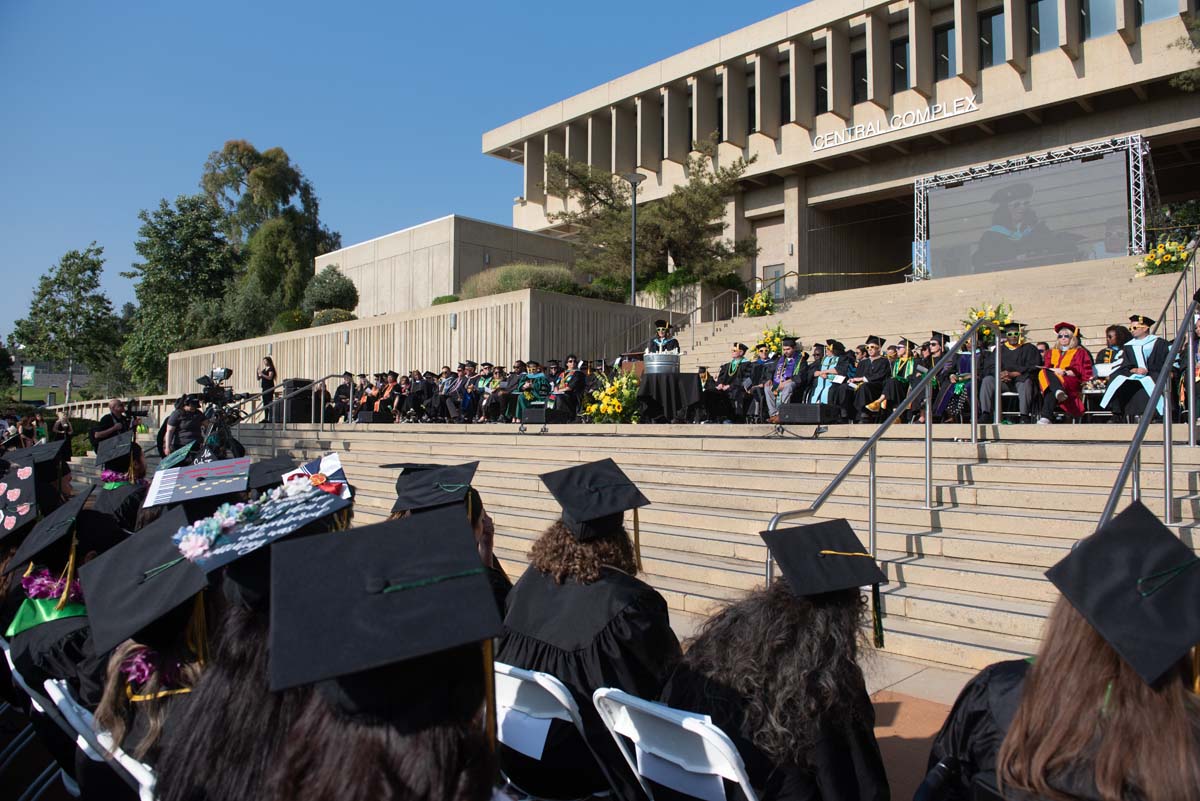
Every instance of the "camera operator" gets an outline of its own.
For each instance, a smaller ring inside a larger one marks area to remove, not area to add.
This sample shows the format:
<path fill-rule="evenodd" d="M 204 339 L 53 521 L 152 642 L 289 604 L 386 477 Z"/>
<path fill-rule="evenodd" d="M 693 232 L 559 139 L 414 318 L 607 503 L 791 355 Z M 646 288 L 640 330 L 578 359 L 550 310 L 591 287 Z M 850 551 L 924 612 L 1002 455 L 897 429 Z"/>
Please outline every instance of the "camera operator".
<path fill-rule="evenodd" d="M 109 402 L 109 413 L 103 416 L 89 434 L 93 445 L 111 437 L 133 430 L 137 424 L 137 418 L 131 415 L 127 415 L 125 401 L 118 399 L 114 399 Z"/>
<path fill-rule="evenodd" d="M 177 448 L 185 446 L 193 442 L 203 441 L 203 425 L 205 418 L 203 413 L 200 409 L 200 399 L 195 395 L 190 394 L 184 396 L 181 406 L 174 411 L 167 419 L 162 456 L 166 456 Z"/>

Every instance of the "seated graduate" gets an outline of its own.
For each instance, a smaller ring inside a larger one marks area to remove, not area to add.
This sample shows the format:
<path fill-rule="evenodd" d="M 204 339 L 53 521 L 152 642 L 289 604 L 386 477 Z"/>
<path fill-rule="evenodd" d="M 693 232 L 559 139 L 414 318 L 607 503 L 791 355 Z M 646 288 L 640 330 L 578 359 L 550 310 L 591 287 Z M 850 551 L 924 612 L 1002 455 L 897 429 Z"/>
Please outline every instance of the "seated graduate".
<path fill-rule="evenodd" d="M 336 388 L 330 401 L 325 408 L 325 422 L 336 422 L 349 419 L 352 398 L 354 391 L 353 381 L 354 377 L 351 372 L 347 371 L 342 374 L 341 382 Z"/>
<path fill-rule="evenodd" d="M 854 376 L 839 388 L 843 407 L 849 414 L 850 408 L 854 410 L 855 419 L 859 422 L 868 422 L 870 418 L 870 404 L 879 398 L 882 393 L 884 383 L 891 374 L 890 364 L 881 352 L 885 339 L 871 334 L 867 339 L 865 347 L 867 351 L 866 357 L 857 361 Z"/>
<path fill-rule="evenodd" d="M 615 687 L 647 699 L 655 699 L 681 655 L 678 641 L 670 626 L 666 602 L 655 589 L 635 577 L 640 563 L 623 523 L 624 512 L 650 503 L 610 458 L 542 475 L 542 480 L 562 507 L 562 516 L 541 535 L 530 551 L 530 565 L 511 593 L 496 660 L 513 666 L 548 673 L 559 679 L 571 691 L 579 707 L 588 741 L 582 743 L 574 726 L 557 720 L 551 722 L 540 762 L 501 744 L 501 765 L 507 777 L 522 790 L 545 798 L 578 798 L 611 788 L 622 801 L 644 797 L 590 699 L 598 687 Z"/>
<path fill-rule="evenodd" d="M 87 615 L 96 650 L 109 656 L 104 690 L 94 716 L 97 729 L 111 734 L 113 745 L 153 767 L 157 760 L 164 722 L 172 710 L 191 701 L 191 692 L 209 655 L 207 621 L 214 610 L 206 607 L 207 574 L 186 559 L 182 560 L 172 535 L 189 524 L 182 509 L 176 508 L 163 515 L 143 530 L 80 568 L 80 584 L 87 598 Z"/>
<path fill-rule="evenodd" d="M 1076 325 L 1060 321 L 1055 327 L 1058 344 L 1046 353 L 1043 366 L 1039 373 L 1038 381 L 1043 393 L 1043 402 L 1038 424 L 1051 424 L 1056 409 L 1060 409 L 1070 417 L 1081 418 L 1085 411 L 1082 395 L 1083 385 L 1094 377 L 1091 355 L 1081 344 L 1083 336 Z"/>
<path fill-rule="evenodd" d="M 1035 395 L 1044 361 L 1036 346 L 1024 339 L 1021 322 L 1011 321 L 1004 325 L 1004 341 L 1000 345 L 1000 377 L 1002 392 L 1014 391 L 1018 397 L 1018 408 L 1021 423 L 1032 422 Z M 1000 422 L 999 417 L 993 417 L 996 381 L 994 352 L 979 368 L 979 410 L 981 422 Z"/>
<path fill-rule="evenodd" d="M 1144 414 L 1156 381 L 1166 362 L 1170 347 L 1164 339 L 1149 332 L 1155 321 L 1143 315 L 1131 315 L 1129 328 L 1133 338 L 1123 346 L 1120 366 L 1115 369 L 1100 403 L 1101 407 L 1132 420 Z M 1164 411 L 1163 399 L 1161 397 L 1155 411 L 1161 417 Z"/>
<path fill-rule="evenodd" d="M 142 448 L 135 442 L 136 432 L 129 432 L 116 435 L 100 441 L 97 446 L 96 466 L 102 466 L 99 484 L 90 502 L 96 511 L 113 516 L 120 527 L 128 531 L 136 531 L 139 512 L 147 494 L 149 483 L 146 479 L 146 465 Z"/>
<path fill-rule="evenodd" d="M 481 398 L 478 422 L 497 422 L 501 420 L 507 403 L 507 392 L 508 376 L 503 366 L 493 364 L 490 377 L 481 380 L 480 387 Z"/>
<path fill-rule="evenodd" d="M 396 520 L 421 515 L 444 506 L 465 507 L 465 515 L 475 538 L 479 555 L 494 595 L 499 613 L 503 615 L 506 599 L 513 585 L 493 551 L 495 526 L 485 509 L 480 494 L 470 485 L 480 462 L 474 462 L 450 466 L 408 463 L 380 466 L 384 468 L 401 467 L 401 472 L 396 481 L 397 497 L 388 520 Z"/>
<path fill-rule="evenodd" d="M 271 567 L 275 544 L 284 538 L 296 538 L 335 531 L 342 535 L 350 501 L 315 487 L 310 480 L 292 479 L 282 488 L 283 477 L 293 466 L 283 456 L 252 465 L 250 487 L 267 493 L 257 498 L 254 510 L 241 509 L 239 513 L 248 519 L 229 528 L 221 541 L 235 554 L 232 562 L 207 562 L 199 548 L 188 546 L 193 558 L 219 585 L 223 609 L 213 628 L 211 654 L 187 705 L 176 711 L 165 722 L 155 788 L 159 801 L 197 801 L 201 800 L 254 801 L 266 797 L 266 777 L 310 693 L 308 687 L 271 692 L 268 677 L 268 632 L 271 613 Z M 177 531 L 177 546 L 184 540 Z"/>
<path fill-rule="evenodd" d="M 555 378 L 548 403 L 550 414 L 554 422 L 575 422 L 582 407 L 584 387 L 587 378 L 580 369 L 578 358 L 573 354 L 569 354 L 565 360 L 566 366 Z"/>
<path fill-rule="evenodd" d="M 534 406 L 543 406 L 550 394 L 551 382 L 543 372 L 539 362 L 531 358 L 526 364 L 526 372 L 521 376 L 518 390 L 515 394 L 516 398 L 514 418 L 520 419 L 524 410 Z"/>
<path fill-rule="evenodd" d="M 87 487 L 38 523 L 24 540 L 5 568 L 7 574 L 22 571 L 21 586 L 24 598 L 4 633 L 10 644 L 13 663 L 31 687 L 41 687 L 47 678 L 66 680 L 83 705 L 93 709 L 98 702 L 104 685 L 107 655 L 96 650 L 90 636 L 85 600 L 77 577 L 78 568 L 122 541 L 127 535 L 110 516 L 83 508 L 95 487 Z"/>
<path fill-rule="evenodd" d="M 1050 613 L 1037 658 L 1000 662 L 987 667 L 966 685 L 933 743 L 926 785 L 941 784 L 941 798 L 967 801 L 977 782 L 1013 798 L 1166 801 L 1200 798 L 1200 703 L 1193 692 L 1196 675 L 1189 650 L 1200 641 L 1200 571 L 1196 555 L 1137 501 L 1077 547 L 1046 573 L 1062 594 Z"/>
<path fill-rule="evenodd" d="M 901 338 L 895 350 L 895 358 L 890 361 L 890 375 L 884 382 L 880 397 L 865 407 L 871 412 L 894 410 L 906 399 L 911 386 L 920 380 L 918 368 L 917 344 L 905 338 Z"/>
<path fill-rule="evenodd" d="M 887 580 L 844 519 L 762 534 L 784 577 L 730 605 L 704 623 L 664 688 L 660 701 L 674 708 L 707 715 L 732 739 L 744 761 L 748 777 L 761 801 L 792 799 L 889 799 L 889 789 L 881 754 L 873 732 L 874 712 L 857 659 L 866 609 L 859 587 Z M 664 787 L 663 800 L 681 797 Z"/>
<path fill-rule="evenodd" d="M 723 400 L 719 400 L 714 410 L 716 419 L 739 420 L 744 418 L 749 400 L 748 390 L 751 380 L 752 364 L 746 359 L 747 347 L 744 343 L 734 343 L 730 349 L 731 359 L 720 367 L 716 381 L 716 390 L 723 394 Z"/>
<path fill-rule="evenodd" d="M 795 376 L 796 372 L 801 369 L 802 363 L 797 341 L 789 336 L 781 341 L 781 354 L 775 365 L 774 371 L 761 385 L 769 420 L 774 423 L 778 422 L 779 406 L 790 402 L 798 386 Z"/>
<path fill-rule="evenodd" d="M 275 545 L 271 569 L 274 610 L 270 634 L 270 687 L 275 692 L 303 686 L 314 688 L 304 708 L 287 732 L 284 745 L 269 767 L 265 799 L 272 801 L 377 801 L 382 798 L 421 801 L 489 801 L 496 780 L 495 759 L 488 736 L 495 728 L 485 723 L 484 702 L 491 682 L 492 640 L 502 628 L 462 510 L 444 506 L 428 515 L 359 528 L 352 534 L 318 535 Z"/>
<path fill-rule="evenodd" d="M 936 377 L 940 388 L 935 402 L 934 417 L 946 423 L 965 416 L 969 421 L 972 388 L 971 373 L 971 347 L 969 339 L 964 342 L 957 356 L 951 358 Z M 984 353 L 976 352 L 977 371 L 981 370 Z M 954 342 L 949 336 L 940 342 L 943 348 L 950 348 Z"/>
<path fill-rule="evenodd" d="M 645 353 L 663 353 L 678 352 L 680 348 L 678 340 L 671 334 L 671 325 L 667 320 L 659 319 L 655 321 L 656 336 L 651 340 L 646 349 Z"/>
<path fill-rule="evenodd" d="M 814 369 L 812 373 L 812 388 L 810 392 L 810 402 L 820 404 L 831 404 L 830 395 L 838 382 L 835 376 L 847 377 L 852 369 L 845 354 L 845 349 L 842 343 L 832 339 L 823 344 L 814 345 L 813 352 Z"/>

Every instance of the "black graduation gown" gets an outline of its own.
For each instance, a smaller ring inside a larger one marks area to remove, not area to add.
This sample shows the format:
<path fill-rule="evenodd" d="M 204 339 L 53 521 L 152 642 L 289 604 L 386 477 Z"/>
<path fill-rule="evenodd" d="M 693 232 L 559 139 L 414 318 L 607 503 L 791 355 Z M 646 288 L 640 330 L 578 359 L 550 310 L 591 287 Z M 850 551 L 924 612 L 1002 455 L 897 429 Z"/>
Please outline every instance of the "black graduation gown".
<path fill-rule="evenodd" d="M 112 516 L 121 528 L 130 531 L 136 530 L 138 515 L 148 492 L 148 486 L 123 484 L 113 489 L 105 489 L 102 484 L 95 492 L 94 510 Z"/>
<path fill-rule="evenodd" d="M 664 340 L 652 339 L 647 348 L 646 352 L 653 353 L 676 351 L 681 350 L 677 339 L 672 336 Z"/>
<path fill-rule="evenodd" d="M 867 359 L 859 362 L 856 368 L 855 377 L 866 379 L 855 389 L 851 389 L 853 407 L 859 416 L 866 415 L 866 406 L 880 397 L 884 384 L 891 375 L 891 361 L 881 356 L 875 359 Z"/>
<path fill-rule="evenodd" d="M 1133 349 L 1138 340 L 1133 340 L 1122 347 L 1122 362 L 1113 372 L 1109 381 L 1110 387 L 1118 376 L 1126 377 L 1114 394 L 1119 413 L 1130 414 L 1142 414 L 1149 399 L 1149 393 L 1140 381 L 1127 380 L 1134 376 L 1133 370 L 1140 366 Z M 1162 337 L 1158 337 L 1152 346 L 1150 355 L 1146 360 L 1145 366 L 1148 371 L 1147 378 L 1152 382 L 1156 381 L 1166 363 L 1171 345 Z M 1169 409 L 1169 400 L 1165 407 Z"/>
<path fill-rule="evenodd" d="M 748 360 L 743 359 L 735 368 L 732 361 L 725 363 L 720 367 L 716 384 L 729 386 L 725 392 L 726 400 L 715 405 L 716 416 L 739 417 L 744 415 L 747 403 L 747 392 L 745 384 L 750 377 L 753 370 L 753 364 Z"/>
<path fill-rule="evenodd" d="M 678 641 L 670 626 L 666 602 L 650 585 L 614 568 L 605 568 L 596 583 L 584 584 L 569 580 L 557 585 L 553 578 L 530 566 L 509 595 L 508 609 L 496 655 L 498 661 L 521 668 L 549 673 L 564 683 L 577 701 L 588 743 L 581 743 L 573 726 L 562 721 L 552 721 L 541 761 L 533 760 L 501 745 L 501 764 L 507 776 L 524 791 L 549 798 L 577 798 L 611 786 L 621 801 L 644 799 L 644 795 L 592 704 L 592 692 L 601 687 L 618 688 L 645 699 L 656 699 L 682 654 Z"/>
<path fill-rule="evenodd" d="M 1043 359 L 1036 346 L 1029 342 L 1025 342 L 1015 348 L 1010 348 L 1005 344 L 1001 346 L 1000 361 L 1002 371 L 1022 373 L 1021 380 L 1034 379 L 1043 364 Z M 978 372 L 982 374 L 994 375 L 995 371 L 994 353 L 987 361 L 986 366 Z"/>
<path fill-rule="evenodd" d="M 61 679 L 67 681 L 84 707 L 94 710 L 102 696 L 106 674 L 108 654 L 97 654 L 91 637 L 87 616 L 78 616 L 53 620 L 18 633 L 10 639 L 11 653 L 15 666 L 34 691 L 44 691 L 43 684 L 48 679 Z"/>
<path fill-rule="evenodd" d="M 761 801 L 836 801 L 840 799 L 855 799 L 859 801 L 889 801 L 890 791 L 880 750 L 874 735 L 874 710 L 860 673 L 854 689 L 856 712 L 850 720 L 822 720 L 820 738 L 809 755 L 808 765 L 777 764 L 754 744 L 743 730 L 745 701 L 737 693 L 681 665 L 674 672 L 664 689 L 660 701 L 674 708 L 707 715 L 731 738 L 743 760 L 750 781 Z M 679 793 L 656 786 L 654 792 L 656 801 L 684 799 Z M 727 789 L 727 798 L 737 797 Z"/>

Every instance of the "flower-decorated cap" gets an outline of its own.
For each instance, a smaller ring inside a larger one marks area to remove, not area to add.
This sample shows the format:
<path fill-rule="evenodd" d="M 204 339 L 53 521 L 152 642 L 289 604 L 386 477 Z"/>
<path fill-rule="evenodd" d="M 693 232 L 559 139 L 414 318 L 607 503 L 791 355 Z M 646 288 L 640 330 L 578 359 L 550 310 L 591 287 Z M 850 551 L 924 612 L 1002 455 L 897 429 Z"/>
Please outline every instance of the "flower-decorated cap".
<path fill-rule="evenodd" d="M 88 486 L 78 492 L 51 513 L 39 521 L 20 546 L 8 564 L 5 574 L 24 568 L 29 562 L 34 562 L 63 538 L 75 531 L 77 519 L 81 524 L 76 532 L 87 550 L 104 550 L 124 538 L 124 534 L 111 517 L 84 509 L 84 505 L 96 487 Z"/>
<path fill-rule="evenodd" d="M 873 344 L 877 346 L 882 347 L 885 343 L 887 339 L 874 335 L 870 335 L 865 339 L 866 344 Z"/>
<path fill-rule="evenodd" d="M 176 504 L 192 500 L 209 499 L 243 492 L 247 489 L 251 462 L 249 456 L 236 459 L 224 460 L 156 471 L 144 504 L 145 508 L 167 504 Z"/>
<path fill-rule="evenodd" d="M 1129 317 L 1129 323 L 1136 323 L 1148 327 L 1152 327 L 1155 323 L 1154 319 L 1144 315 L 1134 314 Z"/>
<path fill-rule="evenodd" d="M 871 585 L 887 583 L 887 579 L 876 562 L 866 550 L 844 518 L 759 533 L 778 564 L 793 593 L 799 596 L 808 596 Z"/>
<path fill-rule="evenodd" d="M 289 457 L 282 455 L 251 463 L 248 478 L 248 485 L 249 489 L 261 492 L 282 484 L 285 474 L 295 471 L 297 464 Z"/>
<path fill-rule="evenodd" d="M 136 432 L 131 432 L 120 433 L 99 441 L 96 446 L 96 455 L 95 464 L 114 471 L 123 472 L 129 468 L 130 457 L 136 436 Z"/>
<path fill-rule="evenodd" d="M 1095 533 L 1079 542 L 1072 551 L 1045 574 L 1084 618 L 1148 685 L 1153 685 L 1200 640 L 1200 558 L 1142 504 L 1136 501 Z"/>
<path fill-rule="evenodd" d="M 615 463 L 610 458 L 540 475 L 540 479 L 562 507 L 562 521 L 577 541 L 587 541 L 614 533 L 622 529 L 625 511 L 649 505 L 649 501 Z"/>
<path fill-rule="evenodd" d="M 0 459 L 0 542 L 23 531 L 37 519 L 38 510 L 34 468 L 27 457 L 20 460 L 12 459 Z"/>
<path fill-rule="evenodd" d="M 463 464 L 449 466 L 435 465 L 408 466 L 396 480 L 396 499 L 391 512 L 407 510 L 414 512 L 464 502 L 471 488 L 471 482 L 480 462 L 475 461 Z"/>
<path fill-rule="evenodd" d="M 80 582 L 86 599 L 91 635 L 98 653 L 107 653 L 130 637 L 143 644 L 153 646 L 157 637 L 137 635 L 203 590 L 208 582 L 204 571 L 181 556 L 172 538 L 176 530 L 189 524 L 183 509 L 175 508 L 168 511 L 130 538 L 84 565 L 79 570 Z"/>
<path fill-rule="evenodd" d="M 281 543 L 273 549 L 269 677 L 272 691 L 319 682 L 318 690 L 341 711 L 350 715 L 364 712 L 405 719 L 414 709 L 424 706 L 430 693 L 443 705 L 453 696 L 453 681 L 444 691 L 438 686 L 450 677 L 433 675 L 434 684 L 397 681 L 406 664 L 499 636 L 502 626 L 472 532 L 463 514 L 448 506 L 415 517 L 358 528 L 353 535 L 325 534 Z M 483 671 L 479 649 L 473 649 L 472 670 Z"/>
<path fill-rule="evenodd" d="M 27 448 L 7 451 L 3 458 L 7 460 L 31 463 L 35 471 L 35 481 L 39 483 L 49 482 L 54 480 L 59 469 L 63 468 L 65 472 L 70 472 L 68 464 L 71 458 L 70 443 L 67 439 L 38 444 Z"/>

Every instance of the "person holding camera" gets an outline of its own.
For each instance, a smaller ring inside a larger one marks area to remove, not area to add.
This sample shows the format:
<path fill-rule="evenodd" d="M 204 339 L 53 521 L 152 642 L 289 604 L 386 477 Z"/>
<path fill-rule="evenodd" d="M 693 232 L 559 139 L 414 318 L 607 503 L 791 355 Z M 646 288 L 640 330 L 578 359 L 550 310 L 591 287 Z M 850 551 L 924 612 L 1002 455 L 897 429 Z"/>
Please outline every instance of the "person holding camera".
<path fill-rule="evenodd" d="M 273 391 L 276 383 L 277 373 L 271 357 L 265 356 L 260 367 L 257 372 L 256 376 L 260 383 L 262 401 L 263 407 L 268 407 L 264 412 L 264 422 L 272 422 L 272 409 L 268 408 L 273 398 Z"/>
<path fill-rule="evenodd" d="M 103 416 L 89 434 L 93 446 L 104 440 L 135 429 L 137 418 L 127 414 L 125 401 L 118 399 L 112 399 L 109 403 L 109 413 Z"/>
<path fill-rule="evenodd" d="M 202 441 L 203 433 L 204 414 L 200 409 L 200 399 L 195 395 L 185 395 L 180 406 L 167 418 L 162 456 L 165 457 L 178 448 L 187 446 L 191 443 Z"/>

